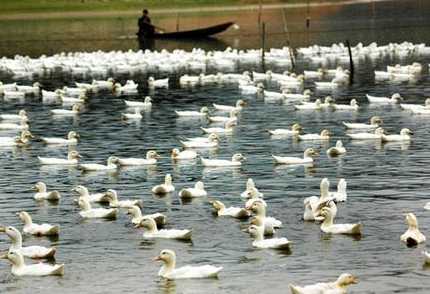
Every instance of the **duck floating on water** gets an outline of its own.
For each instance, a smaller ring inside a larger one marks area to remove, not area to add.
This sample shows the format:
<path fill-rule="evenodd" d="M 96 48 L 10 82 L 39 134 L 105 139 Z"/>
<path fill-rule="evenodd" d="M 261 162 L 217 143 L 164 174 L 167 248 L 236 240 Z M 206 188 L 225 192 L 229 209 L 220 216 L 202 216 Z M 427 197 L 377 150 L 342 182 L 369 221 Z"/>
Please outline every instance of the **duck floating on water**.
<path fill-rule="evenodd" d="M 243 208 L 235 207 L 230 207 L 226 208 L 226 206 L 221 201 L 217 200 L 211 202 L 212 205 L 215 210 L 217 215 L 220 216 L 230 216 L 234 218 L 243 219 L 249 218 L 251 214 L 250 213 L 247 209 Z"/>
<path fill-rule="evenodd" d="M 12 264 L 11 271 L 13 275 L 18 276 L 40 276 L 57 275 L 61 276 L 64 275 L 64 264 L 58 264 L 54 265 L 42 263 L 27 265 L 25 263 L 23 255 L 19 252 L 11 251 L 6 254 L 0 256 L 0 259 L 8 259 Z"/>
<path fill-rule="evenodd" d="M 20 217 L 20 219 L 24 224 L 23 231 L 24 233 L 29 234 L 40 236 L 58 236 L 60 231 L 60 226 L 58 225 L 54 225 L 43 223 L 44 224 L 39 224 L 33 223 L 31 216 L 27 212 L 23 211 L 16 214 Z"/>
<path fill-rule="evenodd" d="M 47 189 L 46 184 L 42 182 L 37 182 L 34 186 L 33 188 L 37 191 L 34 195 L 33 197 L 34 199 L 39 201 L 41 200 L 58 201 L 61 197 L 60 193 L 57 191 L 56 190 L 48 192 Z"/>
<path fill-rule="evenodd" d="M 173 250 L 163 249 L 157 257 L 154 258 L 155 261 L 162 261 L 163 263 L 158 275 L 162 277 L 170 280 L 181 279 L 204 278 L 217 278 L 219 273 L 223 268 L 209 265 L 197 266 L 185 266 L 180 268 L 176 268 L 176 255 Z"/>
<path fill-rule="evenodd" d="M 154 219 L 150 217 L 144 216 L 140 222 L 140 227 L 143 227 L 144 229 L 143 237 L 147 239 L 161 238 L 166 239 L 191 240 L 192 234 L 191 230 L 184 229 L 180 230 L 176 229 L 166 229 L 158 230 L 156 223 Z"/>
<path fill-rule="evenodd" d="M 408 225 L 408 229 L 405 233 L 401 235 L 400 240 L 405 243 L 409 246 L 415 246 L 426 241 L 426 239 L 425 235 L 421 233 L 418 227 L 418 222 L 416 216 L 412 213 L 407 213 L 405 216 L 406 222 Z"/>
<path fill-rule="evenodd" d="M 291 284 L 289 284 L 289 288 L 292 294 L 318 294 L 316 293 L 325 294 L 347 294 L 347 287 L 353 284 L 358 284 L 358 280 L 355 276 L 345 273 L 340 275 L 338 279 L 334 282 L 324 283 L 319 283 L 302 287 Z"/>

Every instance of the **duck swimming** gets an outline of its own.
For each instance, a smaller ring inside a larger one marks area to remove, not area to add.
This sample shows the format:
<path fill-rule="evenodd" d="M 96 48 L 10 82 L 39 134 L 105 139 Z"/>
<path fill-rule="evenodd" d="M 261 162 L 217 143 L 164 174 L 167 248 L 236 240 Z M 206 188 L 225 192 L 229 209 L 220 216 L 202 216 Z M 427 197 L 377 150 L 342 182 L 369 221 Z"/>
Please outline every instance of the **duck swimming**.
<path fill-rule="evenodd" d="M 109 188 L 105 194 L 106 199 L 109 201 L 109 205 L 110 207 L 119 208 L 132 208 L 133 206 L 137 206 L 141 207 L 142 205 L 142 200 L 118 200 L 118 195 L 116 191 L 116 190 L 110 189 Z"/>
<path fill-rule="evenodd" d="M 208 114 L 209 110 L 207 107 L 203 107 L 199 110 L 201 111 L 175 111 L 176 115 L 182 117 L 206 117 Z"/>
<path fill-rule="evenodd" d="M 346 135 L 352 139 L 359 140 L 382 140 L 382 137 L 384 133 L 385 132 L 383 128 L 379 127 L 373 132 L 375 133 L 370 133 L 364 132 L 360 133 L 350 134 L 347 133 Z"/>
<path fill-rule="evenodd" d="M 186 148 L 213 148 L 218 146 L 219 144 L 219 138 L 217 134 L 213 133 L 211 133 L 207 138 L 191 139 L 193 140 L 185 141 L 180 141 L 181 144 Z"/>
<path fill-rule="evenodd" d="M 259 192 L 255 185 L 255 184 L 252 178 L 249 178 L 247 181 L 246 185 L 246 189 L 245 191 L 241 193 L 241 197 L 249 199 L 250 198 L 263 198 L 264 196 L 264 194 Z"/>
<path fill-rule="evenodd" d="M 32 259 L 53 258 L 56 252 L 56 248 L 52 247 L 48 248 L 40 246 L 30 246 L 22 247 L 22 236 L 20 232 L 15 228 L 11 226 L 7 227 L 0 227 L 0 233 L 4 233 L 8 236 L 12 243 L 11 244 L 8 251 L 11 252 L 19 252 L 25 257 L 34 258 Z"/>
<path fill-rule="evenodd" d="M 268 130 L 268 132 L 272 135 L 278 136 L 282 135 L 289 136 L 295 135 L 299 135 L 302 130 L 302 127 L 297 123 L 296 123 L 291 126 L 291 129 L 280 129 Z"/>
<path fill-rule="evenodd" d="M 253 243 L 252 241 L 252 246 L 258 248 L 264 249 L 268 249 L 289 250 L 290 248 L 291 242 L 286 238 L 276 238 L 264 239 L 264 225 L 259 221 L 256 222 L 260 222 L 260 225 L 251 225 L 248 230 L 251 235 L 254 239 Z"/>
<path fill-rule="evenodd" d="M 236 120 L 229 120 L 225 123 L 224 128 L 217 127 L 209 128 L 201 128 L 201 130 L 205 133 L 210 134 L 214 133 L 219 134 L 229 134 L 233 132 L 234 131 L 234 127 L 236 124 Z"/>
<path fill-rule="evenodd" d="M 83 185 L 79 185 L 73 188 L 72 187 L 72 191 L 77 193 L 79 194 L 79 198 L 86 198 L 90 202 L 109 203 L 109 201 L 106 195 L 106 193 L 100 193 L 90 194 L 88 189 L 84 186 Z"/>
<path fill-rule="evenodd" d="M 155 150 L 151 150 L 146 153 L 146 158 L 123 158 L 117 157 L 117 163 L 121 166 L 132 166 L 149 165 L 153 165 L 157 163 L 157 159 L 161 157 L 159 155 Z"/>
<path fill-rule="evenodd" d="M 411 136 L 413 133 L 410 129 L 406 128 L 403 128 L 400 132 L 400 134 L 398 135 L 388 135 L 382 134 L 381 138 L 382 140 L 382 142 L 394 142 L 409 141 L 411 140 Z"/>
<path fill-rule="evenodd" d="M 358 280 L 355 276 L 345 273 L 340 275 L 338 279 L 334 282 L 324 283 L 319 283 L 302 287 L 291 284 L 289 284 L 289 288 L 292 294 L 318 294 L 316 293 L 325 294 L 347 294 L 347 287 L 353 284 L 358 284 Z"/>
<path fill-rule="evenodd" d="M 166 229 L 158 230 L 155 220 L 153 218 L 144 216 L 140 223 L 140 227 L 142 227 L 146 230 L 143 234 L 143 237 L 147 239 L 159 238 L 168 239 L 191 240 L 192 235 L 192 231 L 186 229 L 182 230 L 172 229 Z"/>
<path fill-rule="evenodd" d="M 41 139 L 45 144 L 49 144 L 68 145 L 75 145 L 77 144 L 80 137 L 75 131 L 70 131 L 69 133 L 68 131 L 67 137 L 66 139 L 62 138 L 55 138 L 41 137 Z"/>
<path fill-rule="evenodd" d="M 216 110 L 223 111 L 227 111 L 229 112 L 233 110 L 241 111 L 246 104 L 247 103 L 243 100 L 239 99 L 238 101 L 237 99 L 235 106 L 222 105 L 216 104 L 214 103 L 213 105 Z"/>
<path fill-rule="evenodd" d="M 54 109 L 50 110 L 52 114 L 57 115 L 76 115 L 80 113 L 82 109 L 82 104 L 78 103 L 73 105 L 71 110 L 63 109 Z"/>
<path fill-rule="evenodd" d="M 392 98 L 384 97 L 379 97 L 373 96 L 366 94 L 367 100 L 368 98 L 369 103 L 374 104 L 397 104 L 404 99 L 397 93 L 394 94 L 390 97 Z"/>
<path fill-rule="evenodd" d="M 162 277 L 170 280 L 179 279 L 202 278 L 217 278 L 219 273 L 223 268 L 209 265 L 197 266 L 185 266 L 180 268 L 176 268 L 176 253 L 172 250 L 165 249 L 160 252 L 159 256 L 155 257 L 154 260 L 163 262 L 163 264 L 158 274 L 158 275 Z"/>
<path fill-rule="evenodd" d="M 140 101 L 136 101 L 124 100 L 124 104 L 125 103 L 127 107 L 136 108 L 151 108 L 152 104 L 152 100 L 151 97 L 147 96 L 146 95 L 143 102 Z"/>
<path fill-rule="evenodd" d="M 300 140 L 329 140 L 330 138 L 330 133 L 327 129 L 323 129 L 320 134 L 311 134 L 299 135 L 298 138 Z"/>
<path fill-rule="evenodd" d="M 37 182 L 34 186 L 33 188 L 37 191 L 33 197 L 34 199 L 39 201 L 41 200 L 58 201 L 61 197 L 60 193 L 57 191 L 52 191 L 48 192 L 47 189 L 46 184 L 42 182 Z"/>
<path fill-rule="evenodd" d="M 312 156 L 316 156 L 319 154 L 318 153 L 315 149 L 311 148 L 307 148 L 304 152 L 303 158 L 295 157 L 284 157 L 276 156 L 272 155 L 276 163 L 281 164 L 289 164 L 293 165 L 302 164 L 307 164 L 315 162 Z"/>
<path fill-rule="evenodd" d="M 420 232 L 418 226 L 418 222 L 416 216 L 412 213 L 407 213 L 405 217 L 406 221 L 408 225 L 408 229 L 405 233 L 401 235 L 400 240 L 405 243 L 409 246 L 414 246 L 418 244 L 422 243 L 426 241 L 426 239 L 425 235 Z"/>
<path fill-rule="evenodd" d="M 142 215 L 141 209 L 139 206 L 133 205 L 128 209 L 128 213 L 132 216 L 131 222 L 138 227 L 139 227 L 143 217 L 149 217 L 154 219 L 158 227 L 165 225 L 167 222 L 167 217 L 164 215 L 160 213 L 149 214 L 147 215 Z"/>
<path fill-rule="evenodd" d="M 322 207 L 320 215 L 324 217 L 324 221 L 322 223 L 320 228 L 324 233 L 337 234 L 358 235 L 362 235 L 361 230 L 362 226 L 361 223 L 353 224 L 333 224 L 334 215 L 334 211 L 333 208 L 327 206 L 323 208 Z"/>
<path fill-rule="evenodd" d="M 263 202 L 259 200 L 254 200 L 256 201 L 253 201 L 251 206 L 246 206 L 246 209 L 250 210 L 255 213 L 257 217 L 260 217 L 263 222 L 264 226 L 264 235 L 273 235 L 275 231 L 276 228 L 280 228 L 282 226 L 282 222 L 272 217 L 267 217 L 266 214 L 266 207 Z"/>
<path fill-rule="evenodd" d="M 350 123 L 342 122 L 345 127 L 349 129 L 367 129 L 369 130 L 378 128 L 383 122 L 381 118 L 378 116 L 374 116 L 370 118 L 370 124 L 360 123 Z"/>
<path fill-rule="evenodd" d="M 23 146 L 27 145 L 30 141 L 30 139 L 34 138 L 30 131 L 26 130 L 25 130 L 21 132 L 20 136 L 16 137 L 0 137 L 0 146 Z"/>
<path fill-rule="evenodd" d="M 81 210 L 79 213 L 82 218 L 87 218 L 85 219 L 93 218 L 114 219 L 118 218 L 117 217 L 118 209 L 114 208 L 104 209 L 106 208 L 92 208 L 90 203 L 87 198 L 83 197 L 80 197 L 78 203 Z"/>
<path fill-rule="evenodd" d="M 328 156 L 334 157 L 345 154 L 346 153 L 346 149 L 343 145 L 342 141 L 340 140 L 339 139 L 336 143 L 336 146 L 334 147 L 329 148 L 326 152 Z"/>
<path fill-rule="evenodd" d="M 12 251 L 0 256 L 0 259 L 8 259 L 12 263 L 12 267 L 11 271 L 13 275 L 18 276 L 40 276 L 57 275 L 61 276 L 64 275 L 64 264 L 54 265 L 42 263 L 27 265 L 25 264 L 23 255 L 21 253 Z"/>
<path fill-rule="evenodd" d="M 81 158 L 81 155 L 76 151 L 69 151 L 67 159 L 58 158 L 38 157 L 39 162 L 43 165 L 77 165 L 78 163 L 79 158 Z"/>
<path fill-rule="evenodd" d="M 154 186 L 152 189 L 152 193 L 157 194 L 166 194 L 175 191 L 175 188 L 172 183 L 172 178 L 170 174 L 166 174 L 164 183 L 159 185 Z"/>
<path fill-rule="evenodd" d="M 99 164 L 80 164 L 78 168 L 84 171 L 98 171 L 113 170 L 117 170 L 118 168 L 118 158 L 113 156 L 110 156 L 107 160 L 107 165 Z"/>
<path fill-rule="evenodd" d="M 221 122 L 225 123 L 229 121 L 233 122 L 237 122 L 238 114 L 238 110 L 235 109 L 230 111 L 229 117 L 219 116 L 209 116 L 208 118 L 209 122 L 213 123 L 217 122 Z"/>
<path fill-rule="evenodd" d="M 249 218 L 251 214 L 250 213 L 247 209 L 243 208 L 235 207 L 230 207 L 226 208 L 226 206 L 221 201 L 215 200 L 217 201 L 212 201 L 211 203 L 216 212 L 218 216 L 230 216 L 234 218 L 242 219 Z"/>
<path fill-rule="evenodd" d="M 60 227 L 57 225 L 52 225 L 44 223 L 45 224 L 39 224 L 33 223 L 31 216 L 27 213 L 27 212 L 23 211 L 19 213 L 17 213 L 17 214 L 22 222 L 24 223 L 23 232 L 27 234 L 30 234 L 40 236 L 55 236 L 59 235 Z"/>
<path fill-rule="evenodd" d="M 228 160 L 206 159 L 202 157 L 201 158 L 202 165 L 208 167 L 238 167 L 242 165 L 242 161 L 246 160 L 246 157 L 239 153 L 233 155 L 231 160 L 232 161 Z"/>
<path fill-rule="evenodd" d="M 134 108 L 134 113 L 122 113 L 121 115 L 122 119 L 127 120 L 139 120 L 143 118 L 143 114 L 142 116 L 140 108 Z"/>
<path fill-rule="evenodd" d="M 196 181 L 194 188 L 185 188 L 179 191 L 179 196 L 182 198 L 188 198 L 203 197 L 207 196 L 207 193 L 205 189 L 204 188 L 204 184 L 202 181 L 198 181 L 197 183 Z"/>
<path fill-rule="evenodd" d="M 20 110 L 19 110 L 18 114 L 0 114 L 0 119 L 4 120 L 15 121 L 28 121 L 29 119 L 27 115 L 27 114 L 26 110 L 22 109 Z"/>
<path fill-rule="evenodd" d="M 180 151 L 179 149 L 175 148 L 171 150 L 171 158 L 174 160 L 185 160 L 194 159 L 198 156 L 197 152 L 196 152 L 192 150 L 186 150 Z"/>

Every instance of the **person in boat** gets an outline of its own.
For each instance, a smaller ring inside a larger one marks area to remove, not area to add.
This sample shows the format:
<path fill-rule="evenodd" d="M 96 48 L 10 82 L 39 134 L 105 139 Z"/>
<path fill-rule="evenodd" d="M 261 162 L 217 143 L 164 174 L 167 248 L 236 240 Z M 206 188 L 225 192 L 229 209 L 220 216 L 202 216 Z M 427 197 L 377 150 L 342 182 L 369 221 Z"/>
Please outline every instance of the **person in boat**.
<path fill-rule="evenodd" d="M 142 15 L 138 20 L 138 27 L 139 29 L 137 34 L 139 37 L 148 38 L 152 37 L 154 35 L 155 29 L 154 25 L 151 24 L 151 20 L 149 16 L 149 13 L 147 9 L 144 9 Z"/>

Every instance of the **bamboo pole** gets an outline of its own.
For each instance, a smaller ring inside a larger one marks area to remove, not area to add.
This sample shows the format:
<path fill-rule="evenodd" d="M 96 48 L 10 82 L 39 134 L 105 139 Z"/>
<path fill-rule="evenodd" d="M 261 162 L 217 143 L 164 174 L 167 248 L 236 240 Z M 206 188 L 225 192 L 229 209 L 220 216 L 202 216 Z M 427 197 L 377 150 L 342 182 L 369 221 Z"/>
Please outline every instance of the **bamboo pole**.
<path fill-rule="evenodd" d="M 350 84 L 353 84 L 354 72 L 354 65 L 352 55 L 351 48 L 349 40 L 346 40 L 346 44 L 348 48 L 349 57 L 350 63 L 350 74 L 349 78 Z"/>
<path fill-rule="evenodd" d="M 284 26 L 284 31 L 287 35 L 287 44 L 289 52 L 289 54 L 293 71 L 295 68 L 295 59 L 294 50 L 291 45 L 291 38 L 290 33 L 288 29 L 287 22 L 286 13 L 286 9 L 282 9 L 282 13 Z"/>
<path fill-rule="evenodd" d="M 265 71 L 265 53 L 266 33 L 266 27 L 264 22 L 262 23 L 261 32 L 261 41 L 262 45 L 261 48 L 262 52 L 261 56 L 262 60 L 261 59 L 262 65 L 262 69 L 264 73 Z"/>

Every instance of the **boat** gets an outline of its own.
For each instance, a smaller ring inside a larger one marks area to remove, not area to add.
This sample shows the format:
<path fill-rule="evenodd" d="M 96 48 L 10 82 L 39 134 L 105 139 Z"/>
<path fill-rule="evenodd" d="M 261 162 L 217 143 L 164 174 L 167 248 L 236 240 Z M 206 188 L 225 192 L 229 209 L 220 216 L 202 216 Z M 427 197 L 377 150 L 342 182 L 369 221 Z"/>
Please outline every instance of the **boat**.
<path fill-rule="evenodd" d="M 152 39 L 198 39 L 207 38 L 211 36 L 222 32 L 226 30 L 235 23 L 232 22 L 227 22 L 213 26 L 202 28 L 192 30 L 172 32 L 168 32 L 162 33 L 158 32 L 151 36 Z M 138 35 L 138 39 L 144 39 L 144 36 Z"/>

